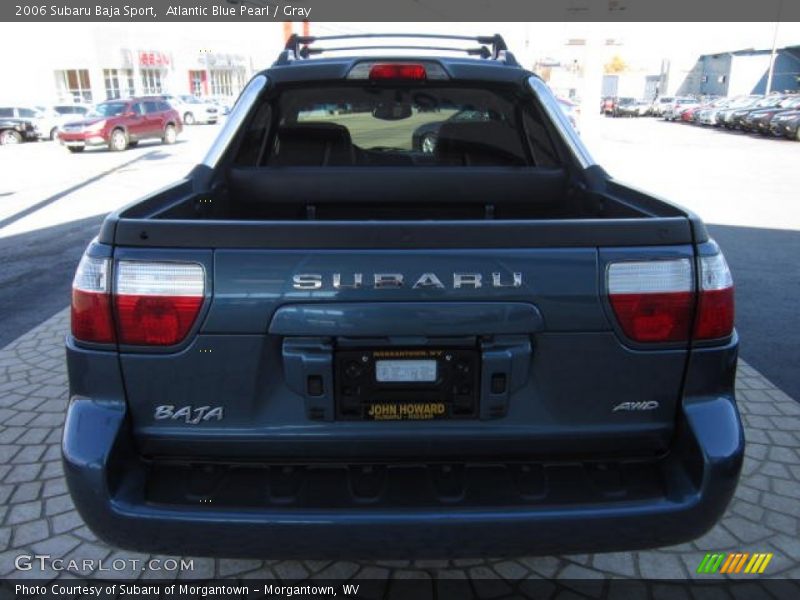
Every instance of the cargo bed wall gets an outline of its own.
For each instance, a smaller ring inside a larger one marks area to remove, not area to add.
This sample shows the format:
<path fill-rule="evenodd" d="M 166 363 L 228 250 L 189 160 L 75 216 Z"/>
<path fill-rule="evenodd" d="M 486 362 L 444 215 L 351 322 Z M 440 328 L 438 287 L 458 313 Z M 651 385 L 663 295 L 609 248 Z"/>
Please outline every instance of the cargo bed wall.
<path fill-rule="evenodd" d="M 229 170 L 225 184 L 214 193 L 193 197 L 158 214 L 158 218 L 179 218 L 265 220 L 458 220 L 488 219 L 505 220 L 595 218 L 638 218 L 652 216 L 648 211 L 607 195 L 596 193 L 570 183 L 563 169 L 523 168 L 381 168 L 237 167 Z"/>
<path fill-rule="evenodd" d="M 431 168 L 323 169 L 305 168 L 231 168 L 217 185 L 209 186 L 210 170 L 200 165 L 189 177 L 109 216 L 104 222 L 98 241 L 123 246 L 179 248 L 438 248 L 579 247 L 686 244 L 706 241 L 707 234 L 699 219 L 676 206 L 612 180 L 598 167 L 587 168 L 582 179 L 574 183 L 561 169 L 493 168 Z"/>

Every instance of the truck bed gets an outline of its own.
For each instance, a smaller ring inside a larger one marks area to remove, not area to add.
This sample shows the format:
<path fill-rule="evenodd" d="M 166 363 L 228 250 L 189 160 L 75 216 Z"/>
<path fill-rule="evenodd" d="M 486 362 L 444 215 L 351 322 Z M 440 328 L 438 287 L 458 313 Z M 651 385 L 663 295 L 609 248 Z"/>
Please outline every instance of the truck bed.
<path fill-rule="evenodd" d="M 388 168 L 354 169 L 239 167 L 229 169 L 224 185 L 198 192 L 197 173 L 111 215 L 103 225 L 100 242 L 133 246 L 184 247 L 339 248 L 553 247 L 683 244 L 708 240 L 702 221 L 685 210 L 609 178 L 598 166 L 587 168 L 585 178 L 601 182 L 593 189 L 569 181 L 563 169 L 521 168 L 429 169 Z"/>

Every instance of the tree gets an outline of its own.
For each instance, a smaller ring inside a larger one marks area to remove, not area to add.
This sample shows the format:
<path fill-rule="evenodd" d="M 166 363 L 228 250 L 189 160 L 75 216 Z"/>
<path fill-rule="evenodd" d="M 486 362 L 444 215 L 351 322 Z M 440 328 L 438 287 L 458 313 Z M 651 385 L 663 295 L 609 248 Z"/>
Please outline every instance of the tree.
<path fill-rule="evenodd" d="M 605 74 L 615 74 L 623 72 L 627 70 L 627 65 L 623 59 L 618 55 L 614 55 L 609 62 L 605 64 L 604 69 Z"/>

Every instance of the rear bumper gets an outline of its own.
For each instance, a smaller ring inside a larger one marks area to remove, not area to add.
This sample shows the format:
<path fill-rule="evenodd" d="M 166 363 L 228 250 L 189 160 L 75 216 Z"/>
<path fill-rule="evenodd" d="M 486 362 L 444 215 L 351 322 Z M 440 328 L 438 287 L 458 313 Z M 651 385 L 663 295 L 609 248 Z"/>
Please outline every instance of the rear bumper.
<path fill-rule="evenodd" d="M 221 467 L 227 476 L 238 473 L 245 481 L 241 494 L 225 495 L 237 479 L 214 477 L 216 466 L 146 462 L 135 451 L 125 404 L 107 375 L 95 398 L 88 398 L 79 388 L 92 383 L 94 369 L 103 370 L 101 353 L 95 353 L 92 367 L 70 360 L 71 381 L 80 369 L 83 383 L 74 387 L 65 425 L 62 451 L 67 482 L 74 501 L 85 521 L 98 536 L 114 545 L 138 551 L 213 556 L 276 558 L 491 556 L 627 550 L 681 543 L 702 535 L 719 520 L 736 488 L 744 453 L 743 429 L 733 395 L 736 355 L 736 340 L 727 347 L 693 351 L 675 437 L 669 453 L 639 466 L 624 460 L 602 465 L 595 461 L 537 462 L 509 465 L 488 458 L 485 464 L 452 465 L 445 476 L 435 465 L 400 465 L 377 467 L 380 472 L 396 470 L 389 478 L 392 493 L 382 494 L 387 486 L 353 475 L 351 466 L 337 465 L 339 471 L 301 467 L 299 477 L 279 467 L 232 465 Z M 329 485 L 330 493 L 319 493 L 320 485 Z M 249 468 L 264 475 L 242 475 Z M 113 354 L 106 367 L 114 369 Z"/>
<path fill-rule="evenodd" d="M 62 144 L 68 147 L 78 147 L 97 146 L 104 145 L 108 143 L 107 137 L 103 131 L 93 133 L 71 133 L 61 132 L 58 134 L 58 138 Z"/>

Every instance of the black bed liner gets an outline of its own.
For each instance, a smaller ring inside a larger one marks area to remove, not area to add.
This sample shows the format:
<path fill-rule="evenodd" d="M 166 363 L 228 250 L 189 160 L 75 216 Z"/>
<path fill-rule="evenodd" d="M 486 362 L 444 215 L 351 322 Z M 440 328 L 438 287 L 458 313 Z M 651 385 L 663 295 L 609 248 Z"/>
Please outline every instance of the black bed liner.
<path fill-rule="evenodd" d="M 303 167 L 279 168 L 236 168 L 229 170 L 226 187 L 212 192 L 198 192 L 191 176 L 107 217 L 98 240 L 124 246 L 183 248 L 456 248 L 639 246 L 697 243 L 707 239 L 706 229 L 696 217 L 676 206 L 606 178 L 601 193 L 571 186 L 561 169 L 521 169 L 492 167 L 484 169 L 445 168 L 319 169 Z"/>

